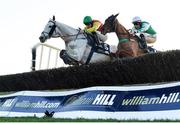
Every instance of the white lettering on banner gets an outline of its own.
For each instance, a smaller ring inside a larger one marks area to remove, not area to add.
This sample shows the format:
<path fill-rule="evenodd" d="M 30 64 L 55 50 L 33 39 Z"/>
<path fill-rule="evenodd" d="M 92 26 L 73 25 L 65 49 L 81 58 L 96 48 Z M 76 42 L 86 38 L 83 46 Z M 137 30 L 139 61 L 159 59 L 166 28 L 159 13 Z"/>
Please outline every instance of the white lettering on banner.
<path fill-rule="evenodd" d="M 122 104 L 123 105 L 138 105 L 153 104 L 162 104 L 167 103 L 165 104 L 170 103 L 176 103 L 180 102 L 180 99 L 178 99 L 179 93 L 179 92 L 177 93 L 171 93 L 167 96 L 166 94 L 162 94 L 162 96 L 160 97 L 151 97 L 139 96 L 135 96 L 130 99 L 123 99 Z"/>
<path fill-rule="evenodd" d="M 30 103 L 32 102 L 26 101 L 23 100 L 22 102 L 17 102 L 15 106 L 15 107 L 22 108 L 59 108 L 57 107 L 61 104 L 57 102 L 55 103 L 54 103 L 50 102 L 52 103 L 45 101 L 41 101 Z"/>
<path fill-rule="evenodd" d="M 31 103 L 28 101 L 24 101 L 24 100 L 21 102 L 17 102 L 15 106 L 15 107 L 22 108 L 26 108 L 30 107 Z"/>
<path fill-rule="evenodd" d="M 115 97 L 116 97 L 116 95 L 106 94 L 98 94 L 92 104 L 95 105 L 113 105 Z"/>
<path fill-rule="evenodd" d="M 59 108 L 57 107 L 61 104 L 59 103 L 49 103 L 46 101 L 41 101 L 43 102 L 39 101 L 38 102 L 34 108 Z"/>
<path fill-rule="evenodd" d="M 7 99 L 2 106 L 3 107 L 11 107 L 12 105 L 16 100 L 17 99 Z"/>
<path fill-rule="evenodd" d="M 91 104 L 93 100 L 93 98 L 79 98 L 72 103 L 70 104 L 73 105 L 84 105 Z"/>

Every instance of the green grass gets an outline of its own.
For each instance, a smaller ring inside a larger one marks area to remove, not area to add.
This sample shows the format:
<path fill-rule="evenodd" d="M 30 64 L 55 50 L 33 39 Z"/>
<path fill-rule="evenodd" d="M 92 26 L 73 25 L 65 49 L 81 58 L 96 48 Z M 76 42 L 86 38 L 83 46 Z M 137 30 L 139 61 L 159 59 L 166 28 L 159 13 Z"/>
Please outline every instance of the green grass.
<path fill-rule="evenodd" d="M 17 117 L 11 118 L 5 117 L 1 117 L 0 120 L 0 122 L 142 122 L 140 123 L 145 122 L 180 122 L 180 120 L 156 120 L 152 121 L 148 120 L 123 120 L 110 119 L 104 120 L 106 119 L 85 119 L 81 118 L 77 119 L 68 119 L 56 118 L 42 117 L 44 118 L 30 117 Z"/>
<path fill-rule="evenodd" d="M 0 122 L 118 122 L 118 120 L 112 119 L 105 120 L 101 119 L 90 119 L 92 120 L 88 119 L 84 119 L 80 118 L 76 119 L 71 119 L 55 118 L 51 118 L 45 117 L 41 118 L 33 117 L 16 117 L 12 118 L 2 117 L 0 118 Z"/>

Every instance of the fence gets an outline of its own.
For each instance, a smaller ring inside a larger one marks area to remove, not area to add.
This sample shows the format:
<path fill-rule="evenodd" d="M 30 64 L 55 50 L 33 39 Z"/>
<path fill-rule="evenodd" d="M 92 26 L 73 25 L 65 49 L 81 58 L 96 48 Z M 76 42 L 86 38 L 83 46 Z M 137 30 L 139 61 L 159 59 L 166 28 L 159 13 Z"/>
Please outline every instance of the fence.
<path fill-rule="evenodd" d="M 50 45 L 48 44 L 43 43 L 39 43 L 35 45 L 32 49 L 32 64 L 31 69 L 32 71 L 44 69 L 55 68 L 62 66 L 66 66 L 65 65 L 61 59 L 59 58 L 59 54 L 61 50 L 61 49 L 58 48 Z"/>

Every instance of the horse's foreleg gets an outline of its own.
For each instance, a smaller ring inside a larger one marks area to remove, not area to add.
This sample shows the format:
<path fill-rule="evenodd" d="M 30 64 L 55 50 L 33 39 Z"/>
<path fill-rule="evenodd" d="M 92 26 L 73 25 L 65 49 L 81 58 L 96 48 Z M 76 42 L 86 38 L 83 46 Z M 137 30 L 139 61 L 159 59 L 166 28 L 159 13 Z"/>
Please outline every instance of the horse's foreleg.
<path fill-rule="evenodd" d="M 134 55 L 135 55 L 132 47 L 130 43 L 125 42 L 123 43 L 119 43 L 118 45 L 118 49 L 116 53 L 119 57 L 134 57 Z"/>
<path fill-rule="evenodd" d="M 135 41 L 131 41 L 131 46 L 133 54 L 133 57 L 135 57 L 139 56 L 139 46 L 137 42 Z"/>

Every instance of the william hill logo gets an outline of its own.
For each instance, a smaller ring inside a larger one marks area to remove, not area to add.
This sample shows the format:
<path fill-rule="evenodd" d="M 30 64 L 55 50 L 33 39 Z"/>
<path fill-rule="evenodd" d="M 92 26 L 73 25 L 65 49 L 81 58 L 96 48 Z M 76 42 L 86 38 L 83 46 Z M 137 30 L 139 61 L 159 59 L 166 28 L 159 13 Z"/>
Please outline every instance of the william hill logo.
<path fill-rule="evenodd" d="M 115 97 L 116 97 L 116 95 L 108 94 L 98 94 L 92 104 L 95 105 L 113 105 Z"/>
<path fill-rule="evenodd" d="M 179 96 L 179 92 L 177 93 L 170 93 L 169 95 L 165 94 L 163 94 L 159 97 L 152 97 L 138 96 L 134 96 L 131 98 L 127 99 L 123 99 L 122 101 L 122 105 L 139 105 L 154 104 L 165 104 L 172 103 L 176 103 L 180 102 L 180 99 L 178 98 Z"/>

